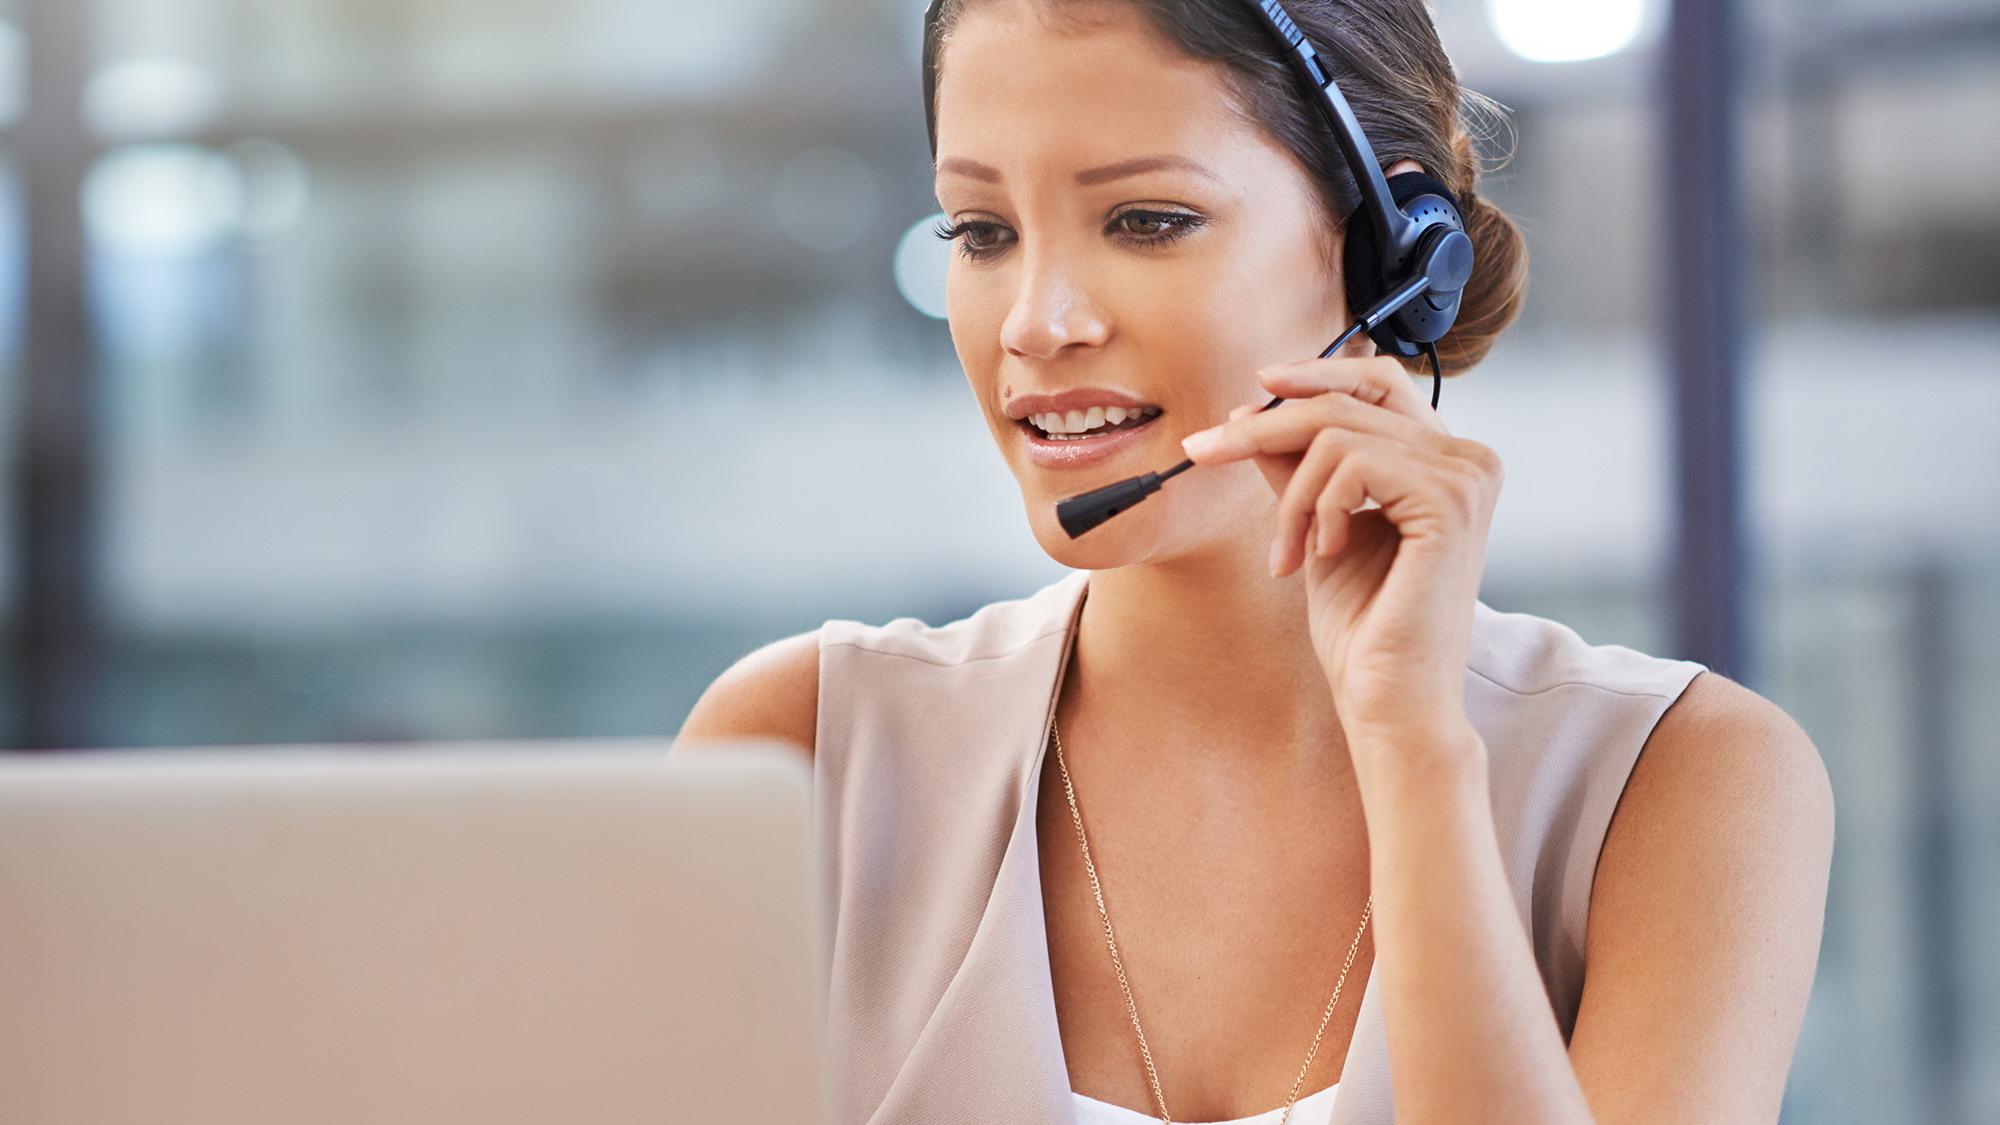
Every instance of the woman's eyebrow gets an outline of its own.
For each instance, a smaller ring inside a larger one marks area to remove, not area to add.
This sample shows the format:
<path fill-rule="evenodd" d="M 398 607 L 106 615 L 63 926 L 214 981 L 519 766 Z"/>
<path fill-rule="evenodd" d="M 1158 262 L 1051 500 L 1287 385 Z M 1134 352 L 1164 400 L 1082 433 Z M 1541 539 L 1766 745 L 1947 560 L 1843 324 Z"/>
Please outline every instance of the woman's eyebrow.
<path fill-rule="evenodd" d="M 1174 154 L 1162 154 L 1131 159 L 1077 172 L 1074 182 L 1079 186 L 1094 186 L 1137 175 L 1159 171 L 1175 170 L 1188 172 L 1219 182 L 1221 177 L 1206 166 L 1190 158 Z M 962 157 L 946 157 L 937 164 L 939 174 L 955 174 L 988 183 L 1001 183 L 1003 178 L 1001 172 L 995 167 Z"/>
<path fill-rule="evenodd" d="M 1000 183 L 1002 178 L 999 169 L 969 159 L 958 157 L 948 157 L 938 162 L 937 169 L 938 173 L 952 173 L 989 183 Z"/>
<path fill-rule="evenodd" d="M 1167 170 L 1186 171 L 1218 182 L 1221 177 L 1204 165 L 1188 157 L 1172 154 L 1163 154 L 1132 159 L 1082 171 L 1076 174 L 1075 181 L 1078 186 L 1093 186 L 1144 173 Z"/>

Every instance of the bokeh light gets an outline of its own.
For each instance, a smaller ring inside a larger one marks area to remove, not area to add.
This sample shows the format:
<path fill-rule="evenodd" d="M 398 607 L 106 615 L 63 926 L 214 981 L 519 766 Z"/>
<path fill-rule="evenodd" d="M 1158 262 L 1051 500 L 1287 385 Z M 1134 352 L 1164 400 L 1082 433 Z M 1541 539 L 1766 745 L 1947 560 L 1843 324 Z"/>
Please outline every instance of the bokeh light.
<path fill-rule="evenodd" d="M 926 217 L 911 225 L 900 238 L 894 257 L 894 275 L 898 290 L 913 307 L 928 316 L 939 319 L 946 318 L 946 280 L 952 244 L 937 237 L 938 224 L 945 218 L 941 213 Z"/>
<path fill-rule="evenodd" d="M 1644 0 L 1487 0 L 1487 11 L 1495 32 L 1506 49 L 1526 60 L 1542 63 L 1579 61 L 1611 55 L 1631 47 L 1644 27 Z"/>

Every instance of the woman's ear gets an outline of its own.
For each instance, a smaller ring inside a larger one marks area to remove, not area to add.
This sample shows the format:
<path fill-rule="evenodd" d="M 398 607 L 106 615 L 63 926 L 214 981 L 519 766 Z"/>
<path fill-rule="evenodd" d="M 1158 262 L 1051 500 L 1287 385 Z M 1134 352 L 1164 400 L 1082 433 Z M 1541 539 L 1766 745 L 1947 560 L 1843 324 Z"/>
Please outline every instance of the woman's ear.
<path fill-rule="evenodd" d="M 1372 338 L 1367 333 L 1357 333 L 1339 350 L 1338 356 L 1349 358 L 1364 358 L 1376 355 L 1379 349 Z M 1341 276 L 1343 269 L 1345 229 L 1337 228 L 1333 231 L 1332 246 L 1332 264 L 1337 276 Z M 1413 159 L 1402 159 L 1386 169 L 1384 175 L 1385 179 L 1411 172 L 1424 173 L 1424 165 Z M 1343 326 L 1349 322 L 1344 287 L 1336 287 Z"/>

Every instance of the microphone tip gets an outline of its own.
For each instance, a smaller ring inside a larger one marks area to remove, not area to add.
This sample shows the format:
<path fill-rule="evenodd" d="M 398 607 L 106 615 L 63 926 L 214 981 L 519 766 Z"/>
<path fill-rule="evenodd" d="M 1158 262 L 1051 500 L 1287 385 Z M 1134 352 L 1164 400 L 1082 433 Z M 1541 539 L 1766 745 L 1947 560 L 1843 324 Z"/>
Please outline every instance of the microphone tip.
<path fill-rule="evenodd" d="M 1148 473 L 1060 501 L 1055 507 L 1059 524 L 1071 539 L 1077 538 L 1138 503 L 1160 488 L 1163 482 L 1157 473 Z"/>

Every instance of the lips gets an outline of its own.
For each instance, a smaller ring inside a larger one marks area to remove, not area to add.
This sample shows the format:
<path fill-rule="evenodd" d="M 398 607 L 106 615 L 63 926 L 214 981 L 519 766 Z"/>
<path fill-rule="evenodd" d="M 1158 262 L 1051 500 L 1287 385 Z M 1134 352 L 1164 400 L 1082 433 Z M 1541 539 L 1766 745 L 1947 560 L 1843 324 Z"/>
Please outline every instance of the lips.
<path fill-rule="evenodd" d="M 1131 416 L 1115 427 L 1108 425 L 1078 434 L 1051 434 L 1025 419 L 1017 423 L 1023 437 L 1029 459 L 1040 467 L 1059 469 L 1079 468 L 1099 463 L 1143 442 L 1162 414 L 1156 413 Z"/>
<path fill-rule="evenodd" d="M 1095 464 L 1145 440 L 1145 435 L 1165 413 L 1162 408 L 1126 391 L 1103 387 L 1017 395 L 1006 401 L 1005 412 L 1021 432 L 1029 459 L 1040 467 L 1071 468 Z"/>

